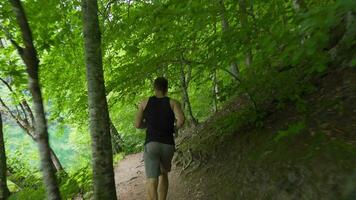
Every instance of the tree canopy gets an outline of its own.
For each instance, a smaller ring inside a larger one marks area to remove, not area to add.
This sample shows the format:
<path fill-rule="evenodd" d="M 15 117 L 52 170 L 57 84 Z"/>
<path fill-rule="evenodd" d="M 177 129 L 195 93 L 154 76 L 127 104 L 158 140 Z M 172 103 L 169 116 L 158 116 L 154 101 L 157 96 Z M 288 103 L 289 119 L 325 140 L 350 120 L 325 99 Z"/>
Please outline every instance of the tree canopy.
<path fill-rule="evenodd" d="M 313 77 L 324 74 L 330 67 L 355 67 L 355 21 L 356 3 L 352 0 L 275 0 L 271 1 L 259 0 L 220 0 L 215 1 L 197 0 L 98 0 L 98 16 L 101 38 L 102 59 L 106 96 L 110 118 L 111 135 L 126 154 L 142 150 L 144 133 L 132 126 L 137 105 L 142 99 L 152 95 L 152 82 L 155 77 L 164 76 L 169 80 L 169 95 L 182 103 L 189 121 L 188 126 L 195 127 L 213 115 L 236 97 L 243 97 L 251 107 L 249 122 L 257 123 L 269 113 L 269 109 L 272 104 L 281 109 L 288 103 L 296 104 L 301 111 L 305 109 L 303 95 L 316 89 L 311 82 Z M 81 0 L 23 0 L 23 4 L 33 36 L 33 43 L 36 48 L 40 67 L 38 73 L 44 100 L 45 113 L 50 125 L 49 133 L 54 155 L 62 148 L 76 149 L 81 164 L 72 164 L 85 169 L 91 158 L 86 149 L 90 147 L 89 130 L 88 91 L 84 57 L 85 55 Z M 16 45 L 26 46 L 9 1 L 0 1 L 0 92 L 0 108 L 3 115 L 6 131 L 19 125 L 30 137 L 34 126 L 31 117 L 35 99 L 31 95 L 27 85 L 28 78 L 25 65 L 18 54 Z M 67 147 L 58 138 L 64 135 Z"/>

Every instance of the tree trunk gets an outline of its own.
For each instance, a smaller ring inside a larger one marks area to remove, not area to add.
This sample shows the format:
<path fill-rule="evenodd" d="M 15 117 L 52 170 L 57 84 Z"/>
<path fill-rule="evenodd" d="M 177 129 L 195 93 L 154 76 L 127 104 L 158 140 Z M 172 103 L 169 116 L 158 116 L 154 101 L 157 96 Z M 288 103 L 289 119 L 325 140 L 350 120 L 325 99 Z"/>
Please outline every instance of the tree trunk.
<path fill-rule="evenodd" d="M 1 112 L 0 113 L 0 200 L 6 200 L 10 194 L 7 185 L 7 181 L 6 172 L 7 170 L 6 161 L 5 146 L 3 132 L 3 128 Z"/>
<path fill-rule="evenodd" d="M 221 13 L 221 21 L 223 34 L 225 34 L 230 30 L 230 26 L 226 15 L 226 10 L 225 5 L 223 0 L 219 0 L 219 4 Z M 239 77 L 239 69 L 236 61 L 232 61 L 230 64 L 230 71 L 235 77 Z"/>
<path fill-rule="evenodd" d="M 101 42 L 101 36 L 98 18 L 98 6 L 96 0 L 83 0 L 82 3 L 83 25 L 83 29 L 85 49 L 86 76 L 87 78 L 89 111 L 90 123 L 90 129 L 92 144 L 93 181 L 94 195 L 94 200 L 117 200 L 113 167 L 113 158 L 111 144 L 110 127 L 109 116 L 106 97 L 103 73 Z"/>
<path fill-rule="evenodd" d="M 122 150 L 122 144 L 123 142 L 121 137 L 119 133 L 114 125 L 111 120 L 110 118 L 110 131 L 112 140 L 112 144 L 113 154 L 120 153 Z"/>
<path fill-rule="evenodd" d="M 180 69 L 181 77 L 181 85 L 183 97 L 183 101 L 185 106 L 187 107 L 188 114 L 190 118 L 190 119 L 195 126 L 198 125 L 198 121 L 197 120 L 194 116 L 192 110 L 190 101 L 188 92 L 188 88 L 187 81 L 185 76 L 184 67 L 184 63 L 182 58 Z"/>
<path fill-rule="evenodd" d="M 48 146 L 50 154 L 50 160 L 51 164 L 55 171 L 55 172 L 59 172 L 61 171 L 65 173 L 64 169 L 63 168 L 62 164 L 61 164 L 59 159 L 52 148 L 49 146 Z M 30 136 L 33 141 L 39 145 L 38 137 L 36 136 L 35 132 L 31 132 L 33 131 L 27 129 L 27 130 L 24 131 Z"/>
<path fill-rule="evenodd" d="M 250 33 L 249 29 L 248 20 L 247 15 L 248 17 L 247 10 L 246 0 L 238 0 L 239 2 L 240 20 L 242 28 L 243 29 L 245 29 L 244 38 L 244 43 L 246 44 L 247 48 L 247 50 L 245 58 L 245 63 L 246 67 L 250 67 L 252 64 L 252 54 Z"/>
<path fill-rule="evenodd" d="M 49 147 L 51 157 L 51 161 L 56 171 L 56 172 L 63 171 L 64 171 L 64 170 L 57 156 L 51 147 Z"/>
<path fill-rule="evenodd" d="M 218 97 L 219 89 L 217 83 L 217 78 L 216 69 L 214 69 L 212 76 L 212 84 L 213 82 L 212 86 L 213 102 L 213 111 L 215 114 L 218 110 Z"/>
<path fill-rule="evenodd" d="M 22 37 L 25 48 L 21 48 L 18 44 L 16 47 L 25 64 L 28 75 L 28 83 L 30 91 L 32 95 L 34 112 L 35 124 L 35 129 L 40 153 L 41 163 L 41 168 L 43 175 L 44 184 L 46 189 L 47 194 L 47 198 L 51 200 L 56 200 L 61 199 L 59 191 L 56 180 L 55 171 L 52 164 L 51 159 L 48 138 L 47 122 L 46 121 L 40 86 L 38 74 L 39 62 L 36 50 L 33 43 L 32 33 L 30 28 L 23 8 L 20 0 L 10 0 L 18 23 L 22 34 Z"/>
<path fill-rule="evenodd" d="M 49 145 L 48 149 L 49 147 L 50 157 L 50 161 L 52 165 L 53 169 L 54 167 L 55 172 L 59 172 L 61 171 L 65 173 L 64 169 L 63 168 L 62 164 L 61 164 L 59 159 L 52 148 Z M 29 131 L 27 134 L 33 139 L 33 141 L 37 143 L 38 145 L 38 141 L 37 138 L 38 138 L 34 132 Z"/>

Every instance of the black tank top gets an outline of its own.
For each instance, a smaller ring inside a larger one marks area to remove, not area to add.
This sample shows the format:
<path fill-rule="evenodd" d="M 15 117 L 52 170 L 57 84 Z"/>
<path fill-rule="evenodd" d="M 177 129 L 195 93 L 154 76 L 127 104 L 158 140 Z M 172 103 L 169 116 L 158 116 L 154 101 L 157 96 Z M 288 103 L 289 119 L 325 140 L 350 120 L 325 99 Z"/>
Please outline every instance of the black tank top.
<path fill-rule="evenodd" d="M 168 144 L 174 145 L 174 136 L 173 138 L 175 117 L 170 105 L 170 98 L 166 97 L 160 98 L 153 96 L 149 98 L 149 99 L 144 111 L 143 115 L 145 122 L 147 126 L 146 133 L 146 137 L 145 144 L 152 141 Z"/>

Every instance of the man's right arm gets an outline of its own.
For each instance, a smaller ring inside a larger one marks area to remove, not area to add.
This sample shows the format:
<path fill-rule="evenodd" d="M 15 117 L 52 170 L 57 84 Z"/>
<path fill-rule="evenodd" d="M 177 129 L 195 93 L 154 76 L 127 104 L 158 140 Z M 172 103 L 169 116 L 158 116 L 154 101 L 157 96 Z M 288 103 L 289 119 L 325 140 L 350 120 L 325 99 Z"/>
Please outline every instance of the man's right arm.
<path fill-rule="evenodd" d="M 180 104 L 178 101 L 172 99 L 171 102 L 172 109 L 174 113 L 176 120 L 176 126 L 178 129 L 182 127 L 183 126 L 185 121 L 185 117 Z"/>
<path fill-rule="evenodd" d="M 146 124 L 144 123 L 143 114 L 145 108 L 147 104 L 147 100 L 145 100 L 141 102 L 138 106 L 138 110 L 136 114 L 135 121 L 135 123 L 134 124 L 137 129 L 142 129 L 146 128 Z"/>

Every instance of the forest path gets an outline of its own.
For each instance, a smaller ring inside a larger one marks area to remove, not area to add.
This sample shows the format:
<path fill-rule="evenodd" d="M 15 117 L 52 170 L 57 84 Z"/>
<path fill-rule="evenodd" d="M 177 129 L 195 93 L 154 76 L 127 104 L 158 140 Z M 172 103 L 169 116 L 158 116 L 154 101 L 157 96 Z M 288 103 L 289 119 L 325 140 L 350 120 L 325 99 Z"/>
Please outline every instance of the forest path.
<path fill-rule="evenodd" d="M 143 158 L 143 153 L 139 153 L 135 154 L 129 155 L 122 159 L 114 169 L 115 173 L 115 179 L 118 196 L 119 200 L 142 200 L 146 199 L 145 186 L 145 174 Z M 174 167 L 169 175 L 169 179 L 170 183 L 168 195 L 168 200 L 182 200 L 191 199 L 188 195 L 189 191 L 180 179 L 178 171 Z"/>

